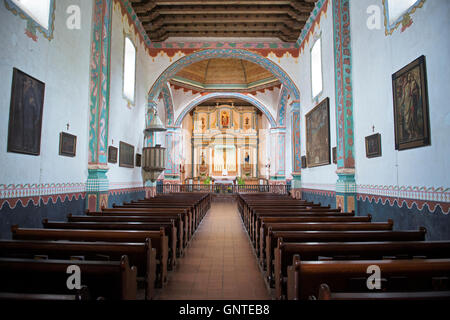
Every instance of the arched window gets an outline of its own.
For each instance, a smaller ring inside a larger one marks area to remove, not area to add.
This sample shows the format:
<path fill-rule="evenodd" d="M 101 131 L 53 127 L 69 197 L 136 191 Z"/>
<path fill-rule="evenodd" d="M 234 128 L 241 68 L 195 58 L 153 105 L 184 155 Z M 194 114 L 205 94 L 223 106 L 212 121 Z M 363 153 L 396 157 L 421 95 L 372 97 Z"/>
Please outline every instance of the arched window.
<path fill-rule="evenodd" d="M 135 99 L 135 88 L 136 66 L 136 48 L 130 38 L 126 35 L 124 45 L 123 81 L 123 95 L 130 103 L 134 105 Z"/>
<path fill-rule="evenodd" d="M 385 20 L 386 34 L 390 34 L 401 24 L 408 26 L 411 24 L 409 15 L 413 13 L 417 8 L 422 6 L 425 0 L 383 0 L 384 8 Z"/>
<path fill-rule="evenodd" d="M 53 31 L 54 23 L 54 0 L 5 0 L 6 7 L 15 14 L 19 13 L 19 16 L 25 19 L 30 23 L 32 28 L 37 29 L 47 37 L 45 38 L 51 39 Z"/>
<path fill-rule="evenodd" d="M 322 75 L 322 57 L 321 40 L 320 36 L 314 43 L 311 49 L 311 76 L 312 98 L 314 99 L 321 93 L 323 88 Z"/>

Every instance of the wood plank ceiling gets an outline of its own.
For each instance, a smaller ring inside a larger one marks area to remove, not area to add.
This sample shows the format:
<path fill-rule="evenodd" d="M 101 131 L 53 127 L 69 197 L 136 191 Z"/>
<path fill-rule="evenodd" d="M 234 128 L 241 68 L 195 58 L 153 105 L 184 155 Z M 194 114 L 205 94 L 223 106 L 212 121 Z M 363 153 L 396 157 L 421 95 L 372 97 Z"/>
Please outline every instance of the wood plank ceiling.
<path fill-rule="evenodd" d="M 256 1 L 250 0 L 232 1 L 210 0 L 130 0 L 134 9 L 145 29 L 151 41 L 158 42 L 164 41 L 171 37 L 232 37 L 237 38 L 241 37 L 258 38 L 277 38 L 285 42 L 295 42 L 299 37 L 301 31 L 315 5 L 315 0 L 264 0 Z"/>

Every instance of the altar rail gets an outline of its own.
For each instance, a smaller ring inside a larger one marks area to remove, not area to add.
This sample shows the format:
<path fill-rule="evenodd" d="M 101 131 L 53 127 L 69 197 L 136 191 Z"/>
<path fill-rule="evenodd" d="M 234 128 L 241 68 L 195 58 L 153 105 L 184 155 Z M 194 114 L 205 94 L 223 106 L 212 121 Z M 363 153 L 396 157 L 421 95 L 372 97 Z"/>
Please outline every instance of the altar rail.
<path fill-rule="evenodd" d="M 263 193 L 286 194 L 290 193 L 291 185 L 244 185 L 222 184 L 209 185 L 203 184 L 166 184 L 162 185 L 157 185 L 157 194 L 164 194 L 186 192 L 207 192 L 221 194 L 255 193 Z"/>

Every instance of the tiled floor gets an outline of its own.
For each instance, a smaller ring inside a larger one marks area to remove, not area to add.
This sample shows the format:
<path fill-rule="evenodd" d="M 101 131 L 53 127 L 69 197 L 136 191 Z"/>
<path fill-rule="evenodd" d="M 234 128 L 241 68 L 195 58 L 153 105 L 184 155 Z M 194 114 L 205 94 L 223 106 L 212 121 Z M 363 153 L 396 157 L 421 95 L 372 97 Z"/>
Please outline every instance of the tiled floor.
<path fill-rule="evenodd" d="M 200 225 L 183 258 L 179 259 L 176 270 L 171 272 L 167 286 L 160 292 L 156 299 L 165 300 L 218 300 L 222 299 L 249 300 L 265 300 L 270 298 L 247 235 L 241 221 L 235 202 L 213 202 L 209 212 Z"/>

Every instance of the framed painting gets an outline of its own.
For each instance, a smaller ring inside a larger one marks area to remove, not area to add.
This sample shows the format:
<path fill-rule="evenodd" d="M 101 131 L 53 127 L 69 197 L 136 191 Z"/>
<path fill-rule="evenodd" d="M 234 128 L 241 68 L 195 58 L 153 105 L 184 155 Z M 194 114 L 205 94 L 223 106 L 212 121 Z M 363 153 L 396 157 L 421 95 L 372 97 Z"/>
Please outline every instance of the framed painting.
<path fill-rule="evenodd" d="M 307 161 L 306 156 L 302 156 L 301 159 L 301 167 L 303 168 L 307 168 Z"/>
<path fill-rule="evenodd" d="M 382 155 L 381 142 L 381 135 L 378 133 L 373 135 L 365 137 L 366 157 L 369 158 L 379 157 Z"/>
<path fill-rule="evenodd" d="M 7 151 L 10 152 L 40 156 L 42 122 L 45 87 L 44 83 L 34 78 L 15 68 L 13 68 L 13 75 L 10 107 L 8 136 Z"/>
<path fill-rule="evenodd" d="M 141 159 L 142 155 L 137 153 L 136 154 L 136 167 L 141 167 Z"/>
<path fill-rule="evenodd" d="M 108 149 L 108 163 L 117 163 L 118 150 L 117 148 L 113 146 L 109 146 Z"/>
<path fill-rule="evenodd" d="M 330 130 L 329 107 L 329 98 L 326 98 L 307 114 L 306 115 L 306 149 L 307 167 L 313 167 L 326 165 L 330 164 Z"/>
<path fill-rule="evenodd" d="M 134 156 L 134 146 L 131 145 L 124 142 L 120 141 L 119 150 L 119 166 L 124 167 L 130 168 L 134 168 L 135 157 Z"/>
<path fill-rule="evenodd" d="M 430 145 L 429 111 L 425 55 L 421 56 L 397 72 L 392 75 L 395 137 L 395 150 L 403 150 Z"/>
<path fill-rule="evenodd" d="M 63 132 L 60 133 L 59 151 L 59 155 L 71 157 L 75 157 L 76 155 L 76 147 L 77 137 L 73 135 Z"/>
<path fill-rule="evenodd" d="M 337 147 L 333 147 L 332 150 L 333 164 L 337 164 Z"/>

